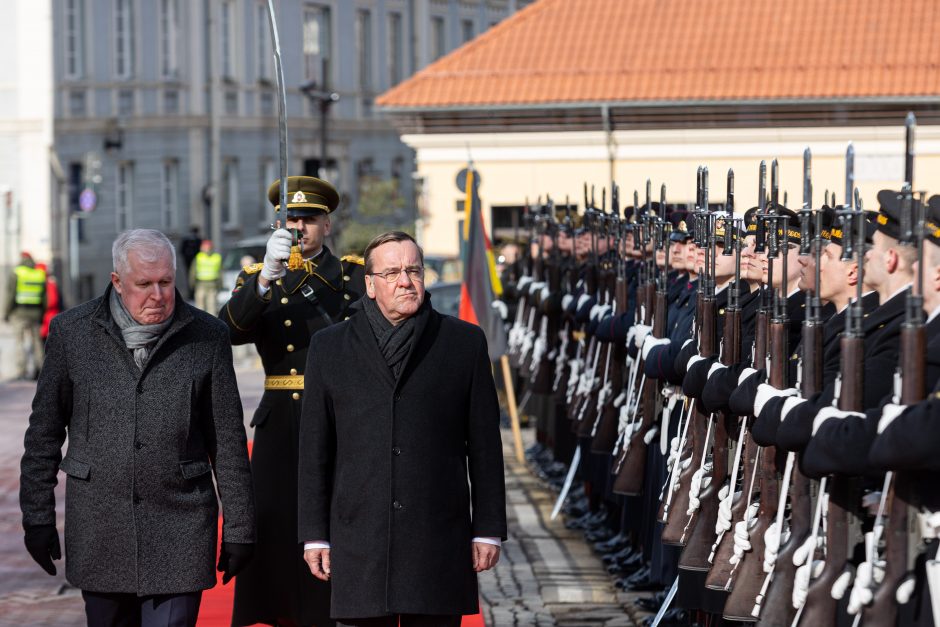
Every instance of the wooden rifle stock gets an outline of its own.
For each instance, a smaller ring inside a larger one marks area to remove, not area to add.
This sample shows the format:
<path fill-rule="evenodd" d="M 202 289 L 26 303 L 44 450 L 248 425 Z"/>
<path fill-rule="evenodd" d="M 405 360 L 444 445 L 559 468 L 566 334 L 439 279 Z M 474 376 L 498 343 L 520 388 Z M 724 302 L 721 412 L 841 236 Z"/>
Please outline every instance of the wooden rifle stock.
<path fill-rule="evenodd" d="M 830 481 L 827 517 L 825 566 L 819 576 L 810 583 L 806 601 L 800 619 L 800 625 L 809 626 L 837 624 L 837 601 L 831 597 L 831 586 L 843 571 L 849 554 L 849 522 L 850 510 L 853 506 L 853 495 L 857 492 L 854 479 L 834 475 Z M 846 411 L 863 411 L 863 374 L 864 338 L 843 336 L 840 341 L 841 357 L 841 385 L 839 399 L 839 408 Z"/>
<path fill-rule="evenodd" d="M 759 508 L 755 524 L 748 529 L 751 550 L 745 553 L 739 565 L 735 583 L 726 603 L 723 614 L 726 619 L 753 622 L 752 609 L 761 590 L 764 578 L 763 568 L 765 545 L 764 535 L 766 531 L 775 520 L 779 500 L 778 493 L 777 471 L 775 457 L 775 447 L 764 447 L 761 451 L 761 456 L 758 469 L 760 484 Z M 775 320 L 770 323 L 769 333 L 771 362 L 769 377 L 770 384 L 779 389 L 786 387 L 786 383 L 789 353 L 787 343 L 787 324 Z"/>
<path fill-rule="evenodd" d="M 882 557 L 885 561 L 884 579 L 876 591 L 871 606 L 863 610 L 862 624 L 871 627 L 894 624 L 897 618 L 896 590 L 908 570 L 908 545 L 910 521 L 908 515 L 908 501 L 904 498 L 908 492 L 904 473 L 894 473 L 887 497 L 886 506 L 888 521 L 884 531 L 885 549 Z M 900 360 L 902 373 L 901 403 L 907 405 L 917 403 L 925 397 L 925 354 L 926 338 L 923 324 L 903 324 L 901 330 Z"/>
<path fill-rule="evenodd" d="M 688 542 L 687 528 L 691 529 L 699 515 L 698 510 L 691 515 L 687 514 L 689 508 L 691 481 L 694 474 L 701 467 L 707 444 L 707 436 L 709 416 L 700 410 L 700 404 L 696 401 L 691 424 L 689 430 L 692 435 L 692 462 L 679 476 L 678 484 L 679 488 L 671 504 L 669 514 L 662 535 L 662 543 L 671 545 L 686 546 Z M 706 298 L 701 298 L 697 304 L 701 312 L 699 332 L 699 354 L 707 357 L 715 353 L 717 314 L 714 296 Z"/>
<path fill-rule="evenodd" d="M 591 452 L 601 454 L 610 454 L 613 450 L 618 436 L 619 416 L 619 409 L 613 405 L 617 395 L 624 386 L 624 364 L 626 357 L 626 348 L 624 344 L 619 342 L 613 342 L 612 346 L 610 379 L 613 391 L 602 410 L 598 425 L 591 446 Z M 617 312 L 622 314 L 626 309 L 628 300 L 626 282 L 623 277 L 618 275 L 615 280 L 613 293 Z"/>
<path fill-rule="evenodd" d="M 794 464 L 789 489 L 791 513 L 790 518 L 790 537 L 779 549 L 772 580 L 762 605 L 760 624 L 772 627 L 790 627 L 797 610 L 792 606 L 792 593 L 794 586 L 796 567 L 793 562 L 793 555 L 810 534 L 812 523 L 812 505 L 810 491 L 810 480 L 799 471 L 798 464 Z M 801 329 L 802 341 L 802 396 L 808 398 L 822 390 L 822 323 L 806 321 Z"/>

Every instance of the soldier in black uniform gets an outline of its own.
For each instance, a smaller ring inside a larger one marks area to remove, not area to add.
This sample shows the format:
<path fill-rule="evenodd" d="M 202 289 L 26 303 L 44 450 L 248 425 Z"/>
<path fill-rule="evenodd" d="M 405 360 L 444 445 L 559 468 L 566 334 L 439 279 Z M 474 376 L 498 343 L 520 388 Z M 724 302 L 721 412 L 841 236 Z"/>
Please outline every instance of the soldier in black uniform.
<path fill-rule="evenodd" d="M 274 231 L 268 243 L 264 262 L 245 267 L 238 277 L 231 299 L 220 311 L 220 318 L 228 324 L 233 344 L 255 343 L 265 371 L 265 392 L 250 424 L 256 429 L 251 460 L 257 514 L 258 540 L 255 560 L 236 579 L 233 625 L 267 624 L 288 625 L 334 625 L 329 618 L 330 585 L 314 578 L 303 560 L 303 549 L 297 538 L 297 489 L 298 427 L 304 383 L 303 376 L 311 334 L 350 315 L 349 308 L 364 293 L 364 269 L 360 257 L 335 257 L 323 242 L 330 232 L 330 213 L 338 207 L 339 195 L 329 182 L 306 176 L 289 176 L 285 227 L 298 230 L 302 268 L 290 271 L 284 264 L 291 252 L 292 236 L 286 228 Z M 268 198 L 276 207 L 279 199 L 279 180 L 269 187 Z"/>

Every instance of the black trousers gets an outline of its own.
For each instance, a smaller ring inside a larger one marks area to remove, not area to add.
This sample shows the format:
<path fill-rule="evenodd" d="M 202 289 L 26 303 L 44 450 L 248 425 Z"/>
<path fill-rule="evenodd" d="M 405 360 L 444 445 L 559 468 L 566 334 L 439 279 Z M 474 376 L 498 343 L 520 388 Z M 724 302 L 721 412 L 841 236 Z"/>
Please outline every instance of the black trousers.
<path fill-rule="evenodd" d="M 86 614 L 89 627 L 192 627 L 196 626 L 202 591 L 175 595 L 161 595 L 141 597 L 131 593 L 101 593 L 82 591 Z"/>
<path fill-rule="evenodd" d="M 459 627 L 463 616 L 414 614 L 402 614 L 358 619 L 352 618 L 337 619 L 337 625 L 348 627 L 400 627 L 436 627 Z"/>

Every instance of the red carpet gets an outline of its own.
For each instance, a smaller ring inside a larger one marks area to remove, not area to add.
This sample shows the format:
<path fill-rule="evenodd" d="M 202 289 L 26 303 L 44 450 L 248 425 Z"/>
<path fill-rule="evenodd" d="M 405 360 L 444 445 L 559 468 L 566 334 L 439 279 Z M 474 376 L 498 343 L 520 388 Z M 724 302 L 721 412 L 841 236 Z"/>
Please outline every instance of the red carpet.
<path fill-rule="evenodd" d="M 198 623 L 199 627 L 230 627 L 234 593 L 234 581 L 230 581 L 226 586 L 221 583 L 222 575 L 218 572 L 217 579 L 217 585 L 213 588 L 204 592 L 200 608 Z M 486 627 L 481 614 L 463 617 L 462 627 Z M 220 542 L 222 533 L 221 526 L 221 517 L 219 523 L 219 534 Z M 251 441 L 249 441 L 249 453 L 251 449 Z"/>

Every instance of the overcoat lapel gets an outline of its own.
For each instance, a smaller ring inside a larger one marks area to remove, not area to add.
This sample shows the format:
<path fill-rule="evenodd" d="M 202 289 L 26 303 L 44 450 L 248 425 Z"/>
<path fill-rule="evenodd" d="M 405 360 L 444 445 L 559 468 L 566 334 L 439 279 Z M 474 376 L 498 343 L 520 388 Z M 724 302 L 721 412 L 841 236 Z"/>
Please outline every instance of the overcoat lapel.
<path fill-rule="evenodd" d="M 396 383 L 386 362 L 379 349 L 367 317 L 364 313 L 351 317 L 351 326 L 357 346 L 354 353 L 360 357 L 360 363 L 364 363 L 363 367 L 371 370 L 375 376 L 384 381 L 389 388 L 394 388 Z"/>

